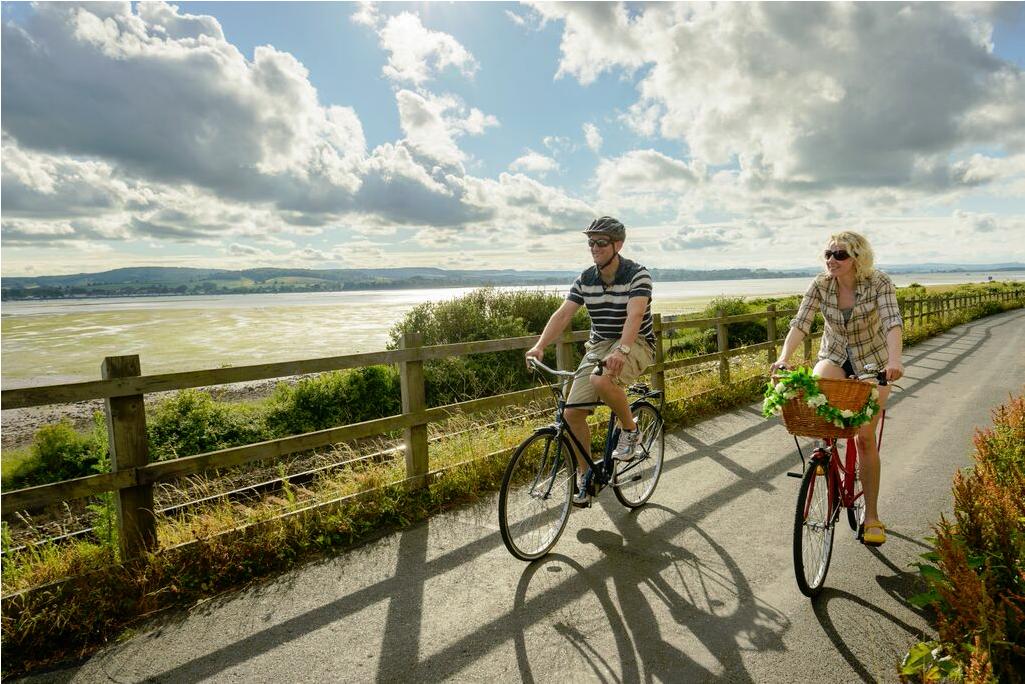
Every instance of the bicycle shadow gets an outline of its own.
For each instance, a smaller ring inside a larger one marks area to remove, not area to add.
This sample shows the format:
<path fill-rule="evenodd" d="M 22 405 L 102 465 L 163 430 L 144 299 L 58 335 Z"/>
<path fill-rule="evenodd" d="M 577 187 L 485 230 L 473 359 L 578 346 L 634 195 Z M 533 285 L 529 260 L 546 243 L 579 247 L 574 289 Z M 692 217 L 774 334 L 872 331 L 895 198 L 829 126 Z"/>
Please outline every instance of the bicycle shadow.
<path fill-rule="evenodd" d="M 720 676 L 717 666 L 737 681 L 751 681 L 743 663 L 742 650 L 785 650 L 782 637 L 790 622 L 781 612 L 757 599 L 738 565 L 713 537 L 692 522 L 679 519 L 677 512 L 650 502 L 645 508 L 613 520 L 621 531 L 580 529 L 577 540 L 601 551 L 600 560 L 587 568 L 562 555 L 553 555 L 525 569 L 518 587 L 516 612 L 523 614 L 521 597 L 542 569 L 557 565 L 576 571 L 573 580 L 582 582 L 600 604 L 606 634 L 615 634 L 615 659 L 595 645 L 594 627 L 586 634 L 570 619 L 556 621 L 555 628 L 564 645 L 553 657 L 549 641 L 540 650 L 545 662 L 581 660 L 588 675 L 601 681 L 629 682 L 645 680 L 706 681 Z M 517 660 L 522 681 L 535 681 L 528 643 L 517 638 Z M 661 525 L 654 534 L 640 525 L 638 518 L 671 518 L 678 529 L 667 530 Z M 689 537 L 685 547 L 662 539 L 664 534 Z M 666 634 L 666 624 L 680 627 Z"/>
<path fill-rule="evenodd" d="M 892 571 L 891 575 L 876 575 L 876 581 L 886 594 L 919 616 L 927 618 L 930 613 L 928 609 L 917 607 L 908 600 L 913 596 L 926 591 L 929 587 L 916 570 L 902 569 L 887 557 L 883 552 L 884 547 L 867 547 L 870 553 L 882 564 Z M 926 545 L 892 529 L 887 529 L 887 536 L 929 549 Z"/>
<path fill-rule="evenodd" d="M 856 629 L 864 631 L 871 629 L 872 616 L 890 622 L 918 641 L 926 637 L 921 630 L 907 623 L 866 600 L 858 596 L 842 590 L 826 587 L 818 597 L 812 602 L 813 612 L 821 627 L 839 654 L 863 682 L 876 682 L 877 678 L 854 652 L 842 635 L 841 631 L 849 633 Z M 860 616 L 849 606 L 837 609 L 837 613 L 850 623 L 840 628 L 834 622 L 829 610 L 830 603 L 840 601 L 848 602 L 872 614 L 867 618 Z M 872 639 L 860 638 L 859 643 L 872 642 Z M 882 648 L 892 651 L 892 645 L 886 643 Z"/>

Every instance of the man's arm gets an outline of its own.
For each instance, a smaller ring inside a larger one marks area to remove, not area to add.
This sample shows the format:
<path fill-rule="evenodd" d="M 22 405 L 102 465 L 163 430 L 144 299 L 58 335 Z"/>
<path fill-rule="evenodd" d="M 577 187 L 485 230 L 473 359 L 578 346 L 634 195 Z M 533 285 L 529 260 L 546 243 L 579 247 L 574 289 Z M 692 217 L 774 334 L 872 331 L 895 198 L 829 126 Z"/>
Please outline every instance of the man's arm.
<path fill-rule="evenodd" d="M 619 340 L 620 344 L 632 347 L 636 340 L 638 333 L 643 321 L 644 314 L 648 305 L 649 299 L 643 295 L 629 298 L 627 305 L 627 317 Z M 625 362 L 625 355 L 617 350 L 606 361 L 606 367 L 610 374 L 614 376 L 618 375 Z"/>
<path fill-rule="evenodd" d="M 644 315 L 648 305 L 649 299 L 646 297 L 632 297 L 628 300 L 627 307 L 627 317 L 619 342 L 624 345 L 632 347 L 636 340 L 638 332 L 642 324 Z"/>
<path fill-rule="evenodd" d="M 558 338 L 570 323 L 574 315 L 581 305 L 567 299 L 562 304 L 552 315 L 546 325 L 537 343 L 525 353 L 528 359 L 532 357 L 541 361 L 544 349 Z"/>

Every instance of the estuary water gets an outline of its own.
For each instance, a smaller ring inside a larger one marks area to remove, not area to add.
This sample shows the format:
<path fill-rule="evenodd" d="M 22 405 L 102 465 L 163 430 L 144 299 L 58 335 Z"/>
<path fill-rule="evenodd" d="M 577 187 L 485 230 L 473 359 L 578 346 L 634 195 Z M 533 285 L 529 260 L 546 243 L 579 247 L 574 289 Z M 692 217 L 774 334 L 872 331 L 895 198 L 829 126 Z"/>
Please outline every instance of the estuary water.
<path fill-rule="evenodd" d="M 340 355 L 385 349 L 391 327 L 417 304 L 461 297 L 473 288 L 434 288 L 428 289 L 307 293 L 107 298 L 4 302 L 0 308 L 2 371 L 2 388 L 97 379 L 104 356 L 140 354 L 144 374 L 233 366 Z M 805 276 L 796 278 L 668 282 L 655 282 L 653 311 L 667 314 L 699 311 L 713 298 L 720 295 L 756 297 L 803 293 L 811 278 Z M 897 286 L 916 282 L 926 285 L 985 281 L 990 273 L 976 272 L 893 275 Z M 570 283 L 562 286 L 497 288 L 501 290 L 542 289 L 564 295 Z M 994 279 L 1025 281 L 1025 272 L 992 273 Z"/>

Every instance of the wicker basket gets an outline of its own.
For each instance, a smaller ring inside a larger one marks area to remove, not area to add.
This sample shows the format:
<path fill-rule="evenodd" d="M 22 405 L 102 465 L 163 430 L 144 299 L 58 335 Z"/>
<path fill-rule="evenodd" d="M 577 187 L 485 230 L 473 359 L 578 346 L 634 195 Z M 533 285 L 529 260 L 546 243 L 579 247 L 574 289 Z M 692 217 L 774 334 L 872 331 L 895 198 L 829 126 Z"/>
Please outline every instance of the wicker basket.
<path fill-rule="evenodd" d="M 815 408 L 807 405 L 802 392 L 782 405 L 782 419 L 789 433 L 796 435 L 820 438 L 849 438 L 855 436 L 861 427 L 840 428 L 818 416 L 815 412 Z M 863 408 L 873 387 L 872 383 L 863 382 L 851 379 L 828 379 L 818 378 L 818 386 L 827 399 L 830 405 L 841 410 L 847 409 L 856 412 Z"/>

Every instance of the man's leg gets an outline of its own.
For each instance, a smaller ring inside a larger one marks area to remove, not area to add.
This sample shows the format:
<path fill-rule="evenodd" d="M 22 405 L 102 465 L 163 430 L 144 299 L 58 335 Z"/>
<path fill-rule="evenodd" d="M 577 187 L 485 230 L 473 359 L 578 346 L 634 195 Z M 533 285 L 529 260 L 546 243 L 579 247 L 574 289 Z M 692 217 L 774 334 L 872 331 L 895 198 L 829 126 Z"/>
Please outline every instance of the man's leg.
<path fill-rule="evenodd" d="M 588 409 L 574 408 L 566 408 L 564 412 L 564 416 L 573 434 L 585 450 L 590 450 L 590 430 L 587 420 L 589 413 Z M 583 455 L 579 453 L 572 439 L 570 440 L 576 460 L 578 474 L 583 475 L 589 466 Z M 591 456 L 588 452 L 587 457 Z"/>
<path fill-rule="evenodd" d="M 599 396 L 611 409 L 616 415 L 624 429 L 632 432 L 637 427 L 630 409 L 629 404 L 625 390 L 609 377 L 605 375 L 592 375 L 590 378 L 592 386 L 596 389 Z"/>

